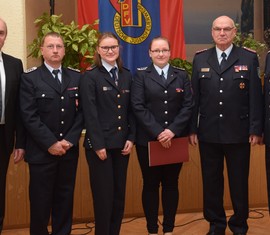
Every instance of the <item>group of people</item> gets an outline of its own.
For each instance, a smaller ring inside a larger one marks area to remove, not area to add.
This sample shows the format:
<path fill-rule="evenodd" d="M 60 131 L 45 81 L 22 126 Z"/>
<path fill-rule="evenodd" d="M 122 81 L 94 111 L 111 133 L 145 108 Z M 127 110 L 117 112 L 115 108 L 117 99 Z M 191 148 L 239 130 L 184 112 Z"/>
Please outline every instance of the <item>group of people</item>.
<path fill-rule="evenodd" d="M 149 56 L 153 62 L 147 67 L 138 69 L 134 77 L 121 61 L 119 40 L 112 32 L 102 33 L 98 39 L 93 68 L 82 74 L 72 69 L 62 67 L 62 61 L 65 54 L 64 40 L 58 33 L 52 32 L 45 35 L 40 48 L 44 61 L 40 67 L 31 69 L 23 73 L 22 61 L 1 52 L 7 35 L 7 27 L 5 21 L 0 18 L 0 162 L 0 234 L 3 226 L 5 206 L 5 185 L 9 159 L 13 149 L 14 138 L 16 133 L 15 144 L 14 163 L 23 159 L 29 164 L 30 231 L 30 235 L 49 235 L 47 227 L 51 219 L 52 235 L 66 235 L 71 234 L 73 201 L 76 173 L 79 153 L 78 144 L 82 128 L 86 129 L 84 143 L 85 153 L 89 169 L 94 208 L 96 235 L 119 235 L 124 211 L 127 171 L 130 153 L 135 143 L 143 180 L 142 202 L 147 224 L 148 235 L 158 235 L 159 188 L 161 184 L 161 200 L 163 211 L 163 219 L 162 226 L 164 235 L 172 235 L 178 204 L 178 179 L 183 163 L 172 164 L 150 167 L 148 155 L 148 141 L 158 141 L 165 148 L 170 148 L 172 139 L 178 137 L 189 136 L 190 145 L 199 145 L 203 184 L 203 214 L 210 225 L 208 235 L 224 235 L 227 224 L 234 235 L 247 235 L 248 227 L 247 220 L 249 211 L 248 202 L 248 182 L 250 155 L 250 146 L 261 143 L 263 132 L 266 145 L 266 159 L 270 165 L 270 94 L 270 54 L 267 55 L 265 74 L 265 129 L 263 118 L 263 95 L 256 52 L 235 46 L 233 40 L 236 34 L 236 28 L 233 20 L 226 16 L 220 16 L 212 23 L 212 36 L 215 44 L 213 48 L 197 52 L 194 58 L 191 81 L 186 71 L 169 65 L 170 45 L 168 39 L 160 36 L 152 39 L 149 48 Z M 223 173 L 224 157 L 227 165 L 230 191 L 234 213 L 227 221 L 223 205 L 224 183 Z"/>

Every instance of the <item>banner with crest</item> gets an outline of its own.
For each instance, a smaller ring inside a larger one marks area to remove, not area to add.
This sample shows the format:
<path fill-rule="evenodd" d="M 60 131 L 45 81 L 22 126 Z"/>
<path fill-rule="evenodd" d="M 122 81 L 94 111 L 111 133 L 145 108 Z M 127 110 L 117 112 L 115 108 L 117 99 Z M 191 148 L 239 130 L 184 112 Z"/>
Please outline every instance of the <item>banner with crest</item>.
<path fill-rule="evenodd" d="M 157 36 L 164 36 L 168 38 L 171 44 L 171 57 L 174 58 L 178 57 L 184 59 L 185 59 L 185 49 L 183 21 L 183 0 L 90 0 L 78 0 L 78 22 L 80 25 L 93 23 L 97 19 L 99 19 L 99 30 L 102 32 L 113 32 L 120 38 L 122 49 L 121 55 L 125 66 L 133 72 L 139 67 L 146 67 L 150 62 L 148 54 L 149 44 L 152 39 Z"/>

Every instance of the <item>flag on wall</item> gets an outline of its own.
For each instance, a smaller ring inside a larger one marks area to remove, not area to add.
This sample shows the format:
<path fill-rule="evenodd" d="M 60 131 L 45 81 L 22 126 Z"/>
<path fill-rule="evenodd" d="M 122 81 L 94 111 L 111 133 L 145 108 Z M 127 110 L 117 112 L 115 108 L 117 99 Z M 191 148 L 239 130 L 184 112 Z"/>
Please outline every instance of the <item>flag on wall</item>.
<path fill-rule="evenodd" d="M 153 37 L 160 36 L 164 36 L 168 38 L 171 44 L 171 57 L 174 58 L 178 57 L 184 59 L 185 59 L 185 49 L 183 21 L 183 0 L 150 0 L 92 0 L 78 0 L 78 21 L 79 25 L 90 24 L 99 18 L 99 30 L 102 32 L 113 32 L 120 38 L 122 49 L 121 55 L 125 66 L 133 72 L 139 67 L 145 67 L 150 63 L 150 59 L 148 55 L 148 50 L 149 44 Z"/>

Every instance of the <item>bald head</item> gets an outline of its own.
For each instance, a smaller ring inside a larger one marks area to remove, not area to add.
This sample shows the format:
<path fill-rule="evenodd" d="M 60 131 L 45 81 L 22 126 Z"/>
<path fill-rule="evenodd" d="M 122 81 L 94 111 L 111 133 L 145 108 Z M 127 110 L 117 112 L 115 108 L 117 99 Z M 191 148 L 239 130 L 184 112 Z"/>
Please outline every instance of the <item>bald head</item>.
<path fill-rule="evenodd" d="M 216 27 L 214 26 L 220 22 L 224 22 L 228 23 L 231 27 L 235 27 L 235 23 L 234 22 L 230 17 L 224 15 L 222 16 L 221 16 L 217 18 L 213 21 L 212 27 Z"/>
<path fill-rule="evenodd" d="M 236 29 L 234 21 L 229 17 L 227 16 L 220 16 L 213 21 L 212 28 L 212 36 L 214 41 L 216 45 L 220 50 L 224 51 L 232 44 L 234 39 L 236 35 L 237 29 Z"/>
<path fill-rule="evenodd" d="M 4 45 L 7 34 L 7 26 L 5 21 L 4 20 L 0 18 L 0 52 L 1 50 Z"/>

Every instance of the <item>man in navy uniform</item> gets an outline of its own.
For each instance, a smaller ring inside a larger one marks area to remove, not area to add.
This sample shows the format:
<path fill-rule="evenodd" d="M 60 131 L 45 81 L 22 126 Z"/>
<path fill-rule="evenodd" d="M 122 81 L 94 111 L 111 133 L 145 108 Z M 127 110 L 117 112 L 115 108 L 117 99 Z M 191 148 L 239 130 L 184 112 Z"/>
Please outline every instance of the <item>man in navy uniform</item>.
<path fill-rule="evenodd" d="M 4 20 L 0 18 L 0 235 L 3 227 L 4 216 L 5 212 L 5 198 L 6 178 L 10 157 L 14 147 L 14 140 L 16 140 L 15 144 L 14 159 L 14 163 L 17 163 L 23 159 L 24 153 L 25 142 L 24 133 L 24 129 L 20 119 L 20 115 L 18 115 L 19 104 L 18 100 L 19 96 L 19 88 L 21 75 L 23 71 L 22 61 L 19 59 L 13 57 L 2 52 L 2 48 L 4 45 L 7 35 L 7 26 Z"/>
<path fill-rule="evenodd" d="M 261 82 L 258 73 L 259 64 L 256 52 L 243 48 L 239 48 L 232 43 L 237 31 L 234 23 L 232 19 L 226 16 L 221 16 L 213 21 L 212 28 L 212 36 L 216 46 L 210 49 L 199 52 L 195 55 L 193 63 L 192 86 L 194 94 L 195 106 L 192 119 L 190 141 L 192 145 L 196 145 L 199 141 L 199 148 L 201 161 L 203 184 L 203 195 L 204 217 L 210 224 L 210 229 L 207 235 L 224 235 L 227 224 L 225 211 L 223 205 L 224 183 L 223 173 L 224 165 L 224 156 L 226 162 L 229 182 L 230 194 L 234 212 L 228 221 L 228 226 L 234 235 L 246 234 L 248 229 L 247 220 L 249 212 L 248 203 L 248 183 L 250 156 L 250 145 L 255 145 L 261 141 L 262 129 L 262 91 Z"/>
<path fill-rule="evenodd" d="M 41 52 L 44 60 L 44 64 L 37 68 L 27 72 L 22 75 L 22 79 L 20 93 L 20 104 L 23 122 L 27 130 L 26 149 L 26 153 L 25 160 L 28 162 L 30 174 L 29 197 L 30 195 L 30 235 L 49 235 L 47 227 L 51 214 L 52 230 L 52 234 L 57 235 L 69 235 L 71 231 L 72 221 L 73 198 L 75 181 L 78 158 L 78 142 L 83 125 L 82 114 L 78 105 L 78 91 L 80 72 L 61 67 L 62 60 L 65 54 L 64 42 L 61 36 L 57 33 L 52 32 L 45 35 L 41 45 Z"/>
<path fill-rule="evenodd" d="M 270 211 L 270 51 L 269 51 L 266 57 L 265 66 L 265 73 L 264 79 L 265 77 L 264 84 L 264 97 L 265 107 L 264 105 L 265 110 L 264 115 L 265 113 L 264 132 L 265 154 L 266 167 L 267 179 L 267 183 L 268 199 L 269 213 Z"/>

